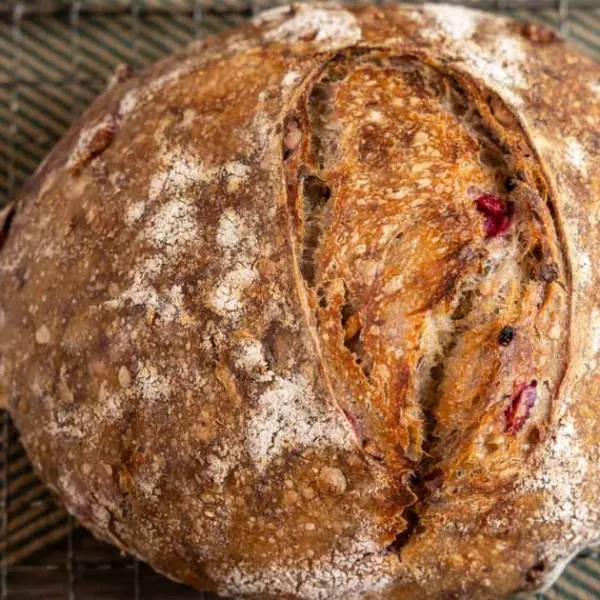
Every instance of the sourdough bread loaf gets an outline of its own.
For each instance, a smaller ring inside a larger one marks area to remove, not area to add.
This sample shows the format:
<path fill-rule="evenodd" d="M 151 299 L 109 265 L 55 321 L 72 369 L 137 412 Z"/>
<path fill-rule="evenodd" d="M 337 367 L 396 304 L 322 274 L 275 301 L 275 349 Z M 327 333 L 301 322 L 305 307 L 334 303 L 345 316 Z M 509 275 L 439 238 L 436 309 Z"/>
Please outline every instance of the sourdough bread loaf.
<path fill-rule="evenodd" d="M 347 8 L 315 5 L 276 9 L 225 36 L 196 43 L 133 78 L 125 68 L 46 159 L 18 198 L 0 253 L 0 380 L 30 457 L 42 478 L 86 527 L 174 579 L 225 595 L 262 599 L 493 599 L 549 584 L 572 553 L 600 538 L 600 285 L 598 236 L 600 219 L 600 69 L 543 28 L 444 5 Z"/>

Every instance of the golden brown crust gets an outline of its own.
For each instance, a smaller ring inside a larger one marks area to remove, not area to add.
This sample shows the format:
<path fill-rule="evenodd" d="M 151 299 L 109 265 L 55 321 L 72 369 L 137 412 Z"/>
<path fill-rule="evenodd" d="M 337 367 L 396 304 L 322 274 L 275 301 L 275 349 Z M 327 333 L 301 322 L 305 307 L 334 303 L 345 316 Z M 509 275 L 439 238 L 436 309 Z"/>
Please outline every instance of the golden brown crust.
<path fill-rule="evenodd" d="M 257 598 L 495 598 L 542 585 L 572 551 L 600 537 L 597 364 L 600 347 L 597 247 L 599 181 L 600 68 L 543 31 L 468 10 L 437 5 L 420 8 L 295 7 L 267 13 L 246 28 L 189 48 L 134 78 L 119 77 L 63 139 L 24 190 L 0 257 L 0 378 L 30 456 L 41 475 L 86 526 L 170 576 L 204 589 Z"/>

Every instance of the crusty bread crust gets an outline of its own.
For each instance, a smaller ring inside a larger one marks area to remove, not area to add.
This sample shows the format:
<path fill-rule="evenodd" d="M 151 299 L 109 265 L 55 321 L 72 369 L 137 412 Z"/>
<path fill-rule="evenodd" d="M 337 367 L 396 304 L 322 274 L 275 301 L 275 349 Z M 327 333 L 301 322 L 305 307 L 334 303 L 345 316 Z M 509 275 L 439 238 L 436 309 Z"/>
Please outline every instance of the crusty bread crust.
<path fill-rule="evenodd" d="M 136 554 L 173 579 L 242 598 L 498 598 L 546 584 L 567 555 L 600 537 L 600 375 L 600 288 L 598 230 L 600 219 L 600 67 L 542 29 L 469 10 L 447 6 L 360 8 L 314 5 L 269 11 L 244 28 L 190 47 L 133 78 L 124 69 L 51 153 L 21 194 L 0 254 L 0 380 L 36 471 L 94 534 Z"/>

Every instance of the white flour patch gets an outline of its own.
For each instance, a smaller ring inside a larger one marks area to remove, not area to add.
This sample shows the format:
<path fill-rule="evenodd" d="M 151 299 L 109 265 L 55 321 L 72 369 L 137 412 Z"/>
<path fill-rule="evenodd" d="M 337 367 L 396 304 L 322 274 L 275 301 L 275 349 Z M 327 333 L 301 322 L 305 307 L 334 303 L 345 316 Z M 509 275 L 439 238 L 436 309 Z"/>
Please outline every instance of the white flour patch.
<path fill-rule="evenodd" d="M 190 64 L 183 64 L 142 86 L 132 88 L 124 95 L 119 104 L 119 108 L 118 113 L 121 118 L 125 118 L 129 115 L 140 105 L 149 101 L 166 86 L 176 81 L 191 71 L 194 66 Z"/>
<path fill-rule="evenodd" d="M 389 280 L 383 288 L 383 292 L 386 294 L 392 294 L 396 292 L 402 288 L 405 284 L 405 280 L 404 275 L 398 275 Z"/>
<path fill-rule="evenodd" d="M 127 225 L 131 226 L 136 222 L 143 216 L 145 209 L 145 201 L 138 201 L 131 204 L 127 209 L 125 215 L 125 221 Z"/>
<path fill-rule="evenodd" d="M 472 36 L 477 25 L 481 18 L 480 13 L 474 11 L 460 6 L 438 5 L 425 5 L 423 8 L 426 14 L 432 17 L 444 32 L 454 40 L 461 41 Z"/>
<path fill-rule="evenodd" d="M 142 305 L 148 308 L 154 309 L 164 322 L 169 323 L 184 313 L 184 300 L 181 286 L 174 285 L 163 293 L 159 293 L 154 281 L 161 271 L 164 265 L 164 258 L 156 256 L 146 260 L 136 267 L 129 275 L 133 282 L 116 298 L 103 304 L 110 308 L 121 308 L 128 300 L 135 305 Z"/>
<path fill-rule="evenodd" d="M 587 168 L 586 153 L 584 148 L 578 140 L 574 138 L 569 138 L 566 145 L 566 157 L 568 162 L 583 175 L 587 175 Z"/>
<path fill-rule="evenodd" d="M 129 275 L 133 280 L 132 284 L 115 299 L 104 303 L 110 307 L 120 307 L 126 300 L 130 300 L 135 305 L 148 305 L 157 308 L 159 304 L 157 291 L 152 283 L 152 279 L 159 273 L 162 266 L 162 261 L 158 258 L 152 258 L 146 260 Z"/>
<path fill-rule="evenodd" d="M 143 363 L 140 367 L 135 377 L 134 385 L 136 390 L 140 393 L 143 399 L 149 402 L 154 402 L 160 400 L 164 400 L 170 395 L 171 389 L 171 384 L 169 378 L 162 374 L 160 374 L 155 366 L 149 363 Z"/>
<path fill-rule="evenodd" d="M 227 316 L 235 320 L 239 318 L 242 311 L 242 307 L 241 298 L 244 291 L 256 280 L 258 273 L 254 267 L 240 264 L 227 273 L 221 282 L 210 296 L 209 303 L 213 310 L 222 316 Z"/>
<path fill-rule="evenodd" d="M 109 389 L 106 381 L 102 381 L 98 395 L 98 401 L 95 405 L 94 409 L 95 415 L 99 421 L 114 420 L 121 418 L 123 411 L 123 398 L 126 397 L 121 391 L 117 392 L 107 390 Z"/>
<path fill-rule="evenodd" d="M 288 88 L 294 85 L 300 78 L 300 73 L 296 71 L 288 71 L 285 75 L 282 80 L 282 85 L 284 88 Z"/>
<path fill-rule="evenodd" d="M 222 485 L 224 480 L 230 472 L 230 463 L 227 461 L 222 459 L 215 455 L 209 455 L 206 459 L 206 473 L 211 480 L 218 485 Z"/>
<path fill-rule="evenodd" d="M 195 157 L 185 154 L 172 152 L 163 157 L 161 161 L 165 166 L 161 168 L 155 173 L 150 181 L 148 195 L 150 201 L 154 201 L 162 195 L 169 196 L 176 196 L 180 198 L 184 197 L 194 183 L 209 181 L 215 174 L 217 169 L 211 168 L 204 168 L 202 161 Z"/>
<path fill-rule="evenodd" d="M 441 31 L 425 30 L 420 34 L 431 40 L 438 40 L 447 37 L 458 56 L 462 56 L 466 61 L 487 84 L 496 89 L 508 101 L 516 107 L 523 103 L 518 90 L 527 88 L 527 81 L 522 68 L 527 63 L 527 55 L 520 40 L 505 33 L 500 32 L 480 45 L 470 39 L 476 31 L 479 24 L 486 18 L 478 12 L 464 7 L 435 5 L 425 5 L 425 14 L 431 16 Z"/>
<path fill-rule="evenodd" d="M 313 600 L 345 600 L 358 598 L 370 593 L 376 594 L 392 583 L 393 579 L 389 574 L 388 559 L 366 533 L 360 533 L 358 537 L 347 542 L 337 551 L 327 554 L 323 558 L 292 562 L 288 564 L 277 565 L 256 571 L 251 568 L 237 567 L 227 573 L 219 593 L 226 596 L 244 594 L 261 596 L 266 595 L 291 595 Z M 214 578 L 223 581 L 222 572 Z"/>
<path fill-rule="evenodd" d="M 177 253 L 182 250 L 183 246 L 197 238 L 199 234 L 198 230 L 195 207 L 187 200 L 175 198 L 165 203 L 153 217 L 144 231 L 146 239 L 155 246 L 165 251 L 169 254 Z"/>
<path fill-rule="evenodd" d="M 162 162 L 167 165 L 154 174 L 149 184 L 148 195 L 150 202 L 155 202 L 162 198 L 163 202 L 144 230 L 144 237 L 157 248 L 170 254 L 176 254 L 183 250 L 186 244 L 196 239 L 199 234 L 197 219 L 197 209 L 194 203 L 194 196 L 191 189 L 196 184 L 208 181 L 214 177 L 217 171 L 213 168 L 205 168 L 200 160 L 187 154 L 171 153 L 162 158 Z"/>
<path fill-rule="evenodd" d="M 345 10 L 328 10 L 317 8 L 310 8 L 298 5 L 296 13 L 291 18 L 287 19 L 273 29 L 265 32 L 264 37 L 270 41 L 285 41 L 294 42 L 314 36 L 314 42 L 325 48 L 338 48 L 358 42 L 363 35 L 354 15 Z"/>
<path fill-rule="evenodd" d="M 120 307 L 127 301 L 155 310 L 164 322 L 170 322 L 179 317 L 187 322 L 192 322 L 183 309 L 184 299 L 183 288 L 177 284 L 159 291 L 156 281 L 163 269 L 172 265 L 172 259 L 184 253 L 192 242 L 201 235 L 198 216 L 198 208 L 195 203 L 195 195 L 192 191 L 193 185 L 212 179 L 219 171 L 214 168 L 204 168 L 202 162 L 190 154 L 170 153 L 162 157 L 163 168 L 159 168 L 150 181 L 148 189 L 148 201 L 137 201 L 126 210 L 125 219 L 128 224 L 133 225 L 148 211 L 154 210 L 154 214 L 146 220 L 145 226 L 139 235 L 155 249 L 155 254 L 137 265 L 130 274 L 131 285 L 116 298 L 104 304 L 110 307 Z"/>
<path fill-rule="evenodd" d="M 140 93 L 137 88 L 133 88 L 124 95 L 119 104 L 119 108 L 118 112 L 120 117 L 123 118 L 127 116 L 134 110 L 138 103 L 138 96 Z"/>
<path fill-rule="evenodd" d="M 257 279 L 258 275 L 255 264 L 258 253 L 258 243 L 253 228 L 238 214 L 232 209 L 226 209 L 220 218 L 216 233 L 216 242 L 223 251 L 222 260 L 224 274 L 218 282 L 213 291 L 208 294 L 207 301 L 209 308 L 221 316 L 229 318 L 232 323 L 236 323 L 242 315 L 244 308 L 243 295 L 246 289 Z"/>
<path fill-rule="evenodd" d="M 577 269 L 579 273 L 579 281 L 582 285 L 587 286 L 591 284 L 593 271 L 592 270 L 592 264 L 589 255 L 580 250 L 578 253 L 578 259 L 576 263 Z"/>
<path fill-rule="evenodd" d="M 98 395 L 98 401 L 89 405 L 78 406 L 75 413 L 62 411 L 51 396 L 44 396 L 44 402 L 52 407 L 50 419 L 45 428 L 49 435 L 65 437 L 69 439 L 87 439 L 88 441 L 97 439 L 99 430 L 96 424 L 112 422 L 122 418 L 123 412 L 123 400 L 125 396 L 121 392 L 109 391 L 106 382 L 102 382 Z"/>
<path fill-rule="evenodd" d="M 238 33 L 228 37 L 227 44 L 229 51 L 242 52 L 246 51 L 250 49 L 254 48 L 252 40 L 247 37 L 245 33 Z M 204 49 L 203 47 L 198 49 L 203 53 Z M 189 47 L 195 45 L 192 42 Z"/>
<path fill-rule="evenodd" d="M 235 178 L 241 183 L 245 181 L 248 177 L 250 173 L 250 167 L 239 161 L 230 161 L 225 166 L 225 173 L 228 178 Z"/>
<path fill-rule="evenodd" d="M 183 289 L 180 284 L 176 284 L 171 286 L 167 293 L 167 297 L 169 301 L 171 306 L 175 308 L 178 314 L 183 313 L 184 311 L 184 300 Z"/>
<path fill-rule="evenodd" d="M 229 453 L 224 457 L 219 456 L 212 454 L 206 457 L 206 464 L 205 471 L 209 478 L 217 485 L 222 485 L 224 481 L 236 464 L 239 464 L 239 451 L 235 449 L 235 444 L 231 444 Z"/>
<path fill-rule="evenodd" d="M 586 479 L 589 465 L 585 452 L 581 446 L 579 436 L 575 425 L 571 417 L 565 417 L 559 424 L 554 438 L 543 451 L 540 465 L 533 475 L 526 476 L 521 482 L 519 488 L 526 492 L 544 492 L 544 505 L 540 520 L 546 522 L 555 523 L 579 521 L 585 523 L 590 509 L 581 499 L 581 486 Z"/>
<path fill-rule="evenodd" d="M 505 85 L 522 87 L 527 85 L 526 79 L 521 68 L 528 60 L 527 55 L 520 40 L 513 37 L 498 36 L 494 41 L 492 52 L 500 66 L 507 65 L 500 70 L 496 65 L 491 74 L 494 79 Z"/>
<path fill-rule="evenodd" d="M 263 368 L 267 368 L 262 345 L 258 340 L 245 340 L 239 347 L 235 361 L 236 367 L 249 371 L 258 367 Z"/>
<path fill-rule="evenodd" d="M 464 53 L 467 60 L 476 70 L 481 77 L 491 86 L 497 88 L 501 96 L 517 107 L 522 104 L 522 99 L 517 91 L 521 88 L 526 88 L 526 78 L 522 70 L 522 66 L 528 58 L 520 42 L 513 38 L 498 36 L 489 45 L 482 48 L 472 43 L 465 44 Z"/>
<path fill-rule="evenodd" d="M 590 317 L 590 348 L 593 355 L 597 355 L 600 354 L 600 308 L 594 308 Z"/>
<path fill-rule="evenodd" d="M 248 146 L 254 148 L 256 156 L 264 156 L 265 151 L 269 148 L 269 140 L 273 126 L 273 122 L 262 110 L 264 102 L 259 100 L 263 104 L 259 104 L 253 118 L 250 126 L 240 131 L 242 138 Z"/>
<path fill-rule="evenodd" d="M 64 436 L 73 439 L 81 439 L 88 436 L 81 428 L 66 424 L 61 424 L 57 421 L 53 420 L 46 425 L 45 429 L 51 437 L 55 437 Z"/>
<path fill-rule="evenodd" d="M 301 375 L 290 379 L 276 378 L 273 386 L 259 397 L 257 411 L 248 419 L 245 438 L 247 451 L 259 472 L 263 472 L 273 460 L 287 450 L 327 446 L 338 448 L 347 448 L 351 446 L 351 437 L 338 412 L 321 405 L 315 400 L 313 392 Z"/>
<path fill-rule="evenodd" d="M 157 455 L 153 459 L 152 463 L 147 463 L 136 471 L 135 480 L 136 487 L 142 491 L 148 498 L 156 495 L 158 485 L 164 472 L 164 465 L 162 460 Z"/>
<path fill-rule="evenodd" d="M 57 485 L 59 489 L 63 494 L 68 505 L 70 505 L 71 509 L 77 511 L 77 510 L 86 506 L 86 496 L 74 478 L 72 472 L 68 472 L 58 478 Z"/>
<path fill-rule="evenodd" d="M 249 339 L 251 340 L 243 340 L 237 345 L 234 355 L 234 363 L 237 369 L 245 372 L 253 379 L 260 381 L 270 381 L 274 378 L 274 374 L 270 370 L 266 361 L 262 344 L 257 340 Z"/>
<path fill-rule="evenodd" d="M 80 439 L 90 437 L 90 416 L 91 412 L 80 410 L 74 415 L 61 409 L 55 398 L 47 394 L 42 397 L 43 406 L 48 409 L 49 418 L 43 426 L 45 430 L 53 437 L 65 437 L 71 439 Z M 36 389 L 40 386 L 34 381 L 31 385 L 32 390 L 36 393 Z"/>
<path fill-rule="evenodd" d="M 240 219 L 237 214 L 233 209 L 229 208 L 224 211 L 220 218 L 216 235 L 216 241 L 219 246 L 224 249 L 235 249 L 240 242 L 240 238 L 241 226 Z"/>

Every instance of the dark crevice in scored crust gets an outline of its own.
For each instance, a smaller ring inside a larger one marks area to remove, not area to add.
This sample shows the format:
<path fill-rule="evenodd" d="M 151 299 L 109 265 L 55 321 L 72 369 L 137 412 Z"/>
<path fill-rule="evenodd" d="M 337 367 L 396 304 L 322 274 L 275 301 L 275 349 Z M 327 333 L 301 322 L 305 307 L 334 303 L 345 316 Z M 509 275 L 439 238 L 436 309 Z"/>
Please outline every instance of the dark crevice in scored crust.
<path fill-rule="evenodd" d="M 367 379 L 373 366 L 373 359 L 365 350 L 364 345 L 361 338 L 362 326 L 359 312 L 357 311 L 350 298 L 350 294 L 347 286 L 344 281 L 344 301 L 340 310 L 341 324 L 344 334 L 344 347 L 351 353 L 354 358 L 356 363 L 360 366 Z"/>
<path fill-rule="evenodd" d="M 436 424 L 435 409 L 438 403 L 440 394 L 440 387 L 445 375 L 447 363 L 458 343 L 460 337 L 465 331 L 464 322 L 471 312 L 476 301 L 476 292 L 471 281 L 471 285 L 463 283 L 462 289 L 457 292 L 458 301 L 450 317 L 452 329 L 442 338 L 439 352 L 435 357 L 431 364 L 424 365 L 429 372 L 427 376 L 423 377 L 424 385 L 419 391 L 420 404 L 423 410 L 424 424 L 424 436 L 423 449 L 427 457 L 434 442 L 434 432 Z M 415 474 L 418 478 L 419 471 Z M 417 488 L 419 482 L 415 482 Z M 427 464 L 425 459 L 423 465 Z"/>
<path fill-rule="evenodd" d="M 331 189 L 317 175 L 306 175 L 302 180 L 303 224 L 302 248 L 300 270 L 308 285 L 313 287 L 315 278 L 315 253 L 326 222 L 328 205 L 331 195 Z"/>
<path fill-rule="evenodd" d="M 330 163 L 335 161 L 338 156 L 338 132 L 330 119 L 332 96 L 335 82 L 342 78 L 343 73 L 340 69 L 340 63 L 333 63 L 338 68 L 327 70 L 325 74 L 316 84 L 311 91 L 308 103 L 311 131 L 311 149 L 317 168 L 322 169 Z"/>
<path fill-rule="evenodd" d="M 293 182 L 303 177 L 304 214 L 299 220 L 294 213 L 296 200 L 288 198 L 288 205 L 303 234 L 300 269 L 310 293 L 315 290 L 319 308 L 328 308 L 328 282 L 319 278 L 315 264 L 319 251 L 319 243 L 326 230 L 323 214 L 322 194 L 315 195 L 315 190 L 327 188 L 328 218 L 333 218 L 335 190 L 327 185 L 327 168 L 341 158 L 339 141 L 340 127 L 332 116 L 335 85 L 346 77 L 357 64 L 371 63 L 380 68 L 395 68 L 412 78 L 417 90 L 433 91 L 479 145 L 480 162 L 493 172 L 498 192 L 503 197 L 512 217 L 513 201 L 522 206 L 522 223 L 506 236 L 507 243 L 516 243 L 523 252 L 518 265 L 521 270 L 519 295 L 515 298 L 501 289 L 498 301 L 522 303 L 529 280 L 539 280 L 546 286 L 559 278 L 570 285 L 570 277 L 558 236 L 555 214 L 546 178 L 518 120 L 498 96 L 490 92 L 483 98 L 478 86 L 466 75 L 431 64 L 413 55 L 386 57 L 378 50 L 361 50 L 357 53 L 350 51 L 335 57 L 323 69 L 319 78 L 305 94 L 296 110 L 300 113 L 306 105 L 306 118 L 302 120 L 303 137 L 308 137 L 302 157 L 289 161 L 289 152 L 284 150 L 288 191 L 295 188 Z M 440 347 L 418 364 L 419 375 L 424 382 L 418 392 L 423 418 L 422 458 L 414 464 L 408 485 L 417 497 L 415 503 L 404 510 L 406 525 L 389 547 L 393 551 L 399 552 L 420 529 L 420 514 L 431 492 L 441 484 L 443 471 L 440 467 L 445 453 L 455 448 L 461 437 L 453 434 L 445 440 L 438 437 L 436 412 L 446 371 L 471 324 L 470 319 L 477 304 L 481 285 L 494 275 L 494 261 L 481 259 L 480 271 L 459 273 L 444 294 L 455 297 L 447 331 L 440 332 Z M 352 301 L 348 286 L 344 281 L 344 300 L 340 310 L 339 321 L 344 347 L 360 363 L 369 355 L 363 344 L 361 315 Z M 555 380 L 554 395 L 561 382 L 565 369 L 563 354 Z M 478 256 L 478 250 L 466 245 L 464 250 Z M 369 147 L 361 147 L 361 156 L 369 157 Z M 549 214 L 548 220 L 541 213 L 545 208 Z M 318 173 L 307 177 L 305 172 Z M 549 236 L 551 243 L 544 243 Z"/>

